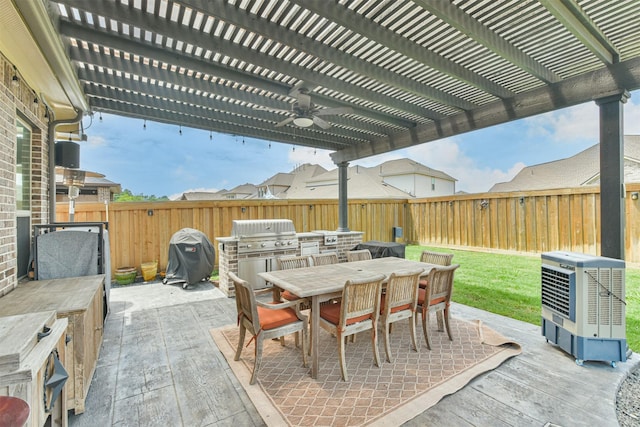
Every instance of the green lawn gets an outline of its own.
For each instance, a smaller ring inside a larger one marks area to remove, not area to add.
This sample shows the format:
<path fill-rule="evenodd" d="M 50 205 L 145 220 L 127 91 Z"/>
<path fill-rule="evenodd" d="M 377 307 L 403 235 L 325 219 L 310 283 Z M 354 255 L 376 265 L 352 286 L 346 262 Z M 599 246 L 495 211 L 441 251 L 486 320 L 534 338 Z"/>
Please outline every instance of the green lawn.
<path fill-rule="evenodd" d="M 405 258 L 419 260 L 421 251 L 426 249 L 442 252 L 454 253 L 453 263 L 462 265 L 456 272 L 454 290 L 452 298 L 456 302 L 537 325 L 541 324 L 541 297 L 540 276 L 541 260 L 539 256 L 508 254 L 500 254 L 418 246 L 407 246 Z M 626 273 L 626 333 L 629 346 L 632 350 L 640 349 L 640 269 L 627 266 Z"/>

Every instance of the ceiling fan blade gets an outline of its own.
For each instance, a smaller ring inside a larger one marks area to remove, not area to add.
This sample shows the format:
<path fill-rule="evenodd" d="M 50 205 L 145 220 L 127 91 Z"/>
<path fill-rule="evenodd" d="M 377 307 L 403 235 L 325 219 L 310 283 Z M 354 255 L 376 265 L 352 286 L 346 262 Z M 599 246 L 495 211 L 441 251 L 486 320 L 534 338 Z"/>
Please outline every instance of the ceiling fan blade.
<path fill-rule="evenodd" d="M 316 125 L 325 130 L 330 128 L 331 126 L 332 125 L 328 122 L 314 115 L 313 117 L 313 121 Z"/>
<path fill-rule="evenodd" d="M 290 117 L 276 124 L 275 127 L 281 127 L 289 123 L 293 122 L 293 120 L 297 117 L 293 116 L 295 117 Z"/>
<path fill-rule="evenodd" d="M 335 107 L 337 108 L 332 108 L 320 109 L 314 112 L 315 115 L 330 115 L 345 114 L 349 114 L 353 113 L 353 109 L 350 107 Z"/>
<path fill-rule="evenodd" d="M 267 107 L 255 105 L 253 107 L 254 110 L 268 111 L 273 112 L 278 112 L 291 113 L 291 111 L 289 110 L 274 108 Z"/>

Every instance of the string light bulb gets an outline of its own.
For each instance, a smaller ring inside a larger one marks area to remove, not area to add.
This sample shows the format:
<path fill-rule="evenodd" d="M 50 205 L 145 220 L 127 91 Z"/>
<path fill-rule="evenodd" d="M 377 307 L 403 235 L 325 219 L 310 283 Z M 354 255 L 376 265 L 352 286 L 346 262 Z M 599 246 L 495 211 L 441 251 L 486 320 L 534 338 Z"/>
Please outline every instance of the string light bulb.
<path fill-rule="evenodd" d="M 101 112 L 99 114 L 99 121 L 102 122 L 103 120 Z"/>
<path fill-rule="evenodd" d="M 182 132 L 181 125 L 179 125 L 179 135 L 182 136 Z"/>
<path fill-rule="evenodd" d="M 143 123 L 143 129 L 146 130 L 146 118 Z"/>
<path fill-rule="evenodd" d="M 209 139 L 212 140 L 212 131 L 210 131 Z"/>

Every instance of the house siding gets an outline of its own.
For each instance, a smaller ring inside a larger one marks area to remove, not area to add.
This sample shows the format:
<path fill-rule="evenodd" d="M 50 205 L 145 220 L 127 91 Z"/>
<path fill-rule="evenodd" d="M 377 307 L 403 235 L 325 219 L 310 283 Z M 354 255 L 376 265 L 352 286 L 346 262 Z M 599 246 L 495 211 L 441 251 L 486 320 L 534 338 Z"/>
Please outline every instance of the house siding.
<path fill-rule="evenodd" d="M 49 173 L 48 169 L 49 151 L 47 140 L 47 124 L 44 118 L 45 108 L 42 102 L 34 103 L 34 90 L 21 78 L 18 85 L 13 84 L 14 67 L 7 58 L 0 53 L 0 296 L 5 295 L 17 286 L 16 195 L 16 150 L 17 146 L 16 123 L 18 116 L 32 127 L 31 191 L 31 224 L 47 223 L 49 215 Z"/>
<path fill-rule="evenodd" d="M 384 177 L 384 182 L 397 188 L 417 198 L 433 197 L 451 195 L 455 193 L 455 183 L 439 178 L 435 178 L 435 188 L 432 188 L 432 177 L 418 174 L 409 174 L 405 175 L 388 176 Z"/>

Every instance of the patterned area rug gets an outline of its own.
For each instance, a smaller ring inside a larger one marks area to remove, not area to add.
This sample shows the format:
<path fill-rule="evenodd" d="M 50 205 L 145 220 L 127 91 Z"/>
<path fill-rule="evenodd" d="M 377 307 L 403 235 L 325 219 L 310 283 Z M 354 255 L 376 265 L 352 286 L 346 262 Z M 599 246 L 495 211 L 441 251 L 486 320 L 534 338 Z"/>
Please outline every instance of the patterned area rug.
<path fill-rule="evenodd" d="M 293 337 L 287 337 L 285 348 L 276 341 L 266 342 L 257 384 L 249 385 L 254 359 L 254 345 L 244 348 L 239 362 L 233 360 L 238 338 L 238 327 L 229 327 L 211 330 L 212 336 L 267 425 L 321 426 L 399 425 L 434 405 L 445 396 L 456 392 L 477 376 L 492 369 L 521 352 L 520 346 L 483 325 L 480 321 L 468 322 L 453 318 L 451 324 L 454 340 L 449 342 L 446 332 L 438 332 L 433 318 L 432 351 L 426 348 L 421 326 L 417 329 L 420 348 L 418 352 L 411 350 L 409 330 L 407 321 L 394 324 L 391 336 L 392 362 L 386 362 L 383 340 L 380 335 L 379 348 L 382 367 L 374 366 L 369 332 L 359 333 L 355 343 L 348 342 L 346 353 L 349 382 L 344 382 L 341 378 L 336 339 L 324 330 L 320 331 L 319 377 L 316 381 L 310 377 L 310 368 L 303 368 L 300 349 L 296 348 Z"/>

